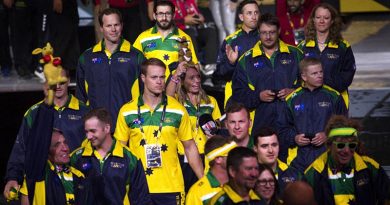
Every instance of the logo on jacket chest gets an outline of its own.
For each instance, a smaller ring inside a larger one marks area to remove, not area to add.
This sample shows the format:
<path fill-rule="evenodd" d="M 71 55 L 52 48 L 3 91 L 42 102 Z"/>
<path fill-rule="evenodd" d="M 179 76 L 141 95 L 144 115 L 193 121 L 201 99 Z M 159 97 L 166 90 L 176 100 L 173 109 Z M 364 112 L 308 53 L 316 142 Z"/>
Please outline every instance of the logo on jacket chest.
<path fill-rule="evenodd" d="M 264 67 L 264 63 L 261 61 L 257 61 L 259 62 L 256 62 L 253 64 L 254 68 L 259 69 L 263 68 Z"/>
<path fill-rule="evenodd" d="M 328 53 L 327 56 L 327 58 L 331 60 L 335 60 L 339 58 L 339 55 L 335 54 Z"/>
<path fill-rule="evenodd" d="M 309 53 L 305 53 L 305 57 L 316 57 L 316 54 L 312 52 L 307 52 Z"/>
<path fill-rule="evenodd" d="M 97 64 L 103 63 L 102 62 L 102 58 L 98 57 L 99 58 L 92 58 L 92 63 Z"/>
<path fill-rule="evenodd" d="M 156 48 L 157 44 L 157 43 L 153 41 L 153 42 L 148 43 L 146 46 L 146 47 L 151 49 Z"/>
<path fill-rule="evenodd" d="M 290 59 L 281 59 L 280 62 L 282 65 L 287 65 L 292 63 L 292 60 Z"/>
<path fill-rule="evenodd" d="M 327 107 L 330 107 L 331 103 L 329 102 L 321 101 L 323 102 L 318 102 L 319 107 L 325 107 L 323 108 Z"/>
<path fill-rule="evenodd" d="M 126 63 L 130 61 L 130 58 L 120 57 L 118 59 L 119 64 L 120 63 Z"/>
<path fill-rule="evenodd" d="M 69 114 L 68 117 L 69 120 L 80 120 L 81 118 L 81 116 L 77 115 L 73 115 Z"/>
<path fill-rule="evenodd" d="M 294 105 L 294 110 L 297 111 L 303 111 L 305 107 L 305 105 L 303 104 L 296 104 L 298 105 Z"/>
<path fill-rule="evenodd" d="M 112 168 L 120 169 L 125 167 L 126 166 L 122 163 L 116 162 L 110 162 L 111 169 Z"/>

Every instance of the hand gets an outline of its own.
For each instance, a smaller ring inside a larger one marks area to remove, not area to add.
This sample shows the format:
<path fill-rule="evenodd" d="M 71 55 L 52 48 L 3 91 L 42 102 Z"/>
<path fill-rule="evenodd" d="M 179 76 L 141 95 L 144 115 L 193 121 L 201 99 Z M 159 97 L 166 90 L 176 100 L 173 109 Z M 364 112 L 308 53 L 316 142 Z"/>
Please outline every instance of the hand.
<path fill-rule="evenodd" d="M 14 0 L 3 0 L 4 5 L 8 8 L 11 8 L 13 6 Z"/>
<path fill-rule="evenodd" d="M 9 180 L 5 186 L 3 194 L 6 199 L 10 199 L 10 192 L 12 188 L 14 188 L 19 191 L 19 185 L 17 181 L 15 180 L 10 180 L 10 182 Z"/>
<path fill-rule="evenodd" d="M 199 13 L 198 16 L 199 16 L 198 20 L 200 24 L 203 24 L 205 21 L 205 19 L 203 15 Z"/>
<path fill-rule="evenodd" d="M 274 101 L 276 94 L 274 93 L 270 90 L 264 90 L 260 92 L 260 100 L 264 102 L 270 102 Z"/>
<path fill-rule="evenodd" d="M 327 137 L 324 132 L 318 132 L 320 133 L 316 133 L 315 137 L 311 140 L 311 144 L 312 144 L 316 146 L 320 146 L 324 144 L 327 140 Z"/>
<path fill-rule="evenodd" d="M 55 11 L 57 13 L 61 14 L 63 9 L 63 7 L 62 0 L 54 0 L 53 3 L 53 11 Z"/>
<path fill-rule="evenodd" d="M 229 10 L 232 12 L 234 12 L 236 10 L 237 6 L 237 2 L 235 2 L 229 1 L 229 5 L 227 6 L 229 6 Z"/>
<path fill-rule="evenodd" d="M 234 51 L 233 49 L 228 43 L 225 48 L 225 51 L 230 64 L 235 64 L 236 60 L 237 62 L 238 56 L 238 46 L 235 46 Z"/>
<path fill-rule="evenodd" d="M 303 134 L 299 134 L 295 136 L 295 140 L 296 144 L 300 146 L 304 146 L 310 144 L 310 139 L 304 137 L 306 136 Z"/>
<path fill-rule="evenodd" d="M 189 15 L 185 16 L 184 20 L 185 24 L 190 25 L 196 25 L 200 23 L 201 23 L 200 20 L 200 14 L 199 16 L 198 14 L 199 18 L 196 18 L 195 15 L 197 14 L 191 14 L 193 15 Z"/>
<path fill-rule="evenodd" d="M 172 75 L 177 79 L 179 79 L 185 72 L 186 74 L 186 68 L 185 66 L 187 62 L 185 61 L 183 61 L 179 63 L 174 74 Z"/>
<path fill-rule="evenodd" d="M 280 92 L 276 93 L 278 98 L 282 100 L 286 100 L 285 99 L 288 95 L 294 91 L 294 89 L 289 88 L 285 88 L 280 90 L 278 91 Z"/>

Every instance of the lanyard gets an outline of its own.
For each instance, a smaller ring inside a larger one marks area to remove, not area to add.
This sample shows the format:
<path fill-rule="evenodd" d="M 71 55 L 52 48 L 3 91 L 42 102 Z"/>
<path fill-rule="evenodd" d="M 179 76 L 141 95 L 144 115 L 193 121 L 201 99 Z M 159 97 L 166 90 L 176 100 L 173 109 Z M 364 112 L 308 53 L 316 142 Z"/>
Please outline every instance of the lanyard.
<path fill-rule="evenodd" d="M 164 123 L 165 118 L 167 103 L 166 101 L 163 108 L 163 111 L 161 115 L 159 126 L 159 128 L 158 132 L 161 133 L 162 129 L 163 121 Z M 140 110 L 140 105 L 138 105 L 138 118 L 140 122 L 139 124 L 140 130 L 144 139 L 145 140 L 146 140 L 145 137 L 144 130 L 142 124 L 142 120 L 141 120 L 142 118 Z"/>
<path fill-rule="evenodd" d="M 294 27 L 294 24 L 291 19 L 289 12 L 287 12 L 287 18 L 288 16 L 289 23 L 292 29 L 296 29 Z M 300 19 L 300 23 L 299 28 L 303 27 L 304 25 L 304 15 L 303 12 Z"/>

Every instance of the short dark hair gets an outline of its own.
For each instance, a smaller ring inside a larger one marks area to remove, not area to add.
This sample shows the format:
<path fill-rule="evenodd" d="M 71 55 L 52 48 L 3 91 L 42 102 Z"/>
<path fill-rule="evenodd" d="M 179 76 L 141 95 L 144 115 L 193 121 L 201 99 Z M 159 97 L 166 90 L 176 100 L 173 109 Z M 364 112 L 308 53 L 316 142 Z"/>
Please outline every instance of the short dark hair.
<path fill-rule="evenodd" d="M 302 59 L 300 63 L 299 64 L 300 73 L 302 74 L 306 70 L 308 66 L 317 65 L 322 65 L 321 61 L 317 58 L 311 57 L 307 57 L 303 59 Z"/>
<path fill-rule="evenodd" d="M 264 137 L 268 136 L 277 135 L 276 130 L 271 127 L 262 127 L 258 129 L 254 132 L 253 133 L 254 141 L 254 145 L 258 145 L 258 138 L 260 137 Z"/>
<path fill-rule="evenodd" d="M 90 111 L 83 117 L 84 123 L 88 120 L 94 117 L 95 117 L 100 121 L 111 126 L 112 126 L 112 119 L 110 114 L 108 110 L 104 108 L 96 108 Z"/>
<path fill-rule="evenodd" d="M 259 4 L 255 1 L 257 0 L 245 0 L 243 1 L 238 5 L 237 10 L 239 13 L 240 14 L 242 14 L 243 10 L 244 7 L 249 4 L 256 4 L 259 8 Z"/>
<path fill-rule="evenodd" d="M 99 24 L 102 28 L 103 24 L 103 16 L 105 15 L 109 15 L 114 14 L 118 15 L 120 23 L 122 24 L 122 15 L 119 10 L 112 8 L 108 8 L 104 9 L 101 13 L 100 11 L 98 18 Z"/>
<path fill-rule="evenodd" d="M 228 115 L 229 113 L 233 113 L 241 111 L 243 108 L 247 113 L 247 118 L 250 119 L 250 111 L 245 106 L 243 103 L 240 103 L 238 102 L 233 101 L 231 102 L 227 105 L 225 109 L 226 117 L 228 120 Z"/>
<path fill-rule="evenodd" d="M 159 59 L 155 58 L 151 58 L 146 60 L 141 64 L 141 74 L 145 75 L 146 77 L 148 67 L 151 65 L 159 66 L 165 69 L 166 69 L 166 64 L 165 66 L 164 62 Z"/>
<path fill-rule="evenodd" d="M 264 24 L 276 26 L 278 30 L 280 28 L 280 24 L 279 19 L 275 16 L 269 13 L 267 13 L 265 14 L 260 17 L 258 25 L 260 29 L 260 27 L 263 23 Z"/>
<path fill-rule="evenodd" d="M 226 169 L 229 170 L 230 166 L 233 170 L 237 171 L 241 165 L 243 161 L 243 157 L 244 158 L 252 157 L 257 158 L 257 156 L 255 152 L 253 150 L 246 147 L 237 147 L 233 149 L 228 153 L 228 155 L 226 165 Z M 231 177 L 229 173 L 229 178 L 231 178 Z"/>
<path fill-rule="evenodd" d="M 157 0 L 154 5 L 153 10 L 154 13 L 158 12 L 157 11 L 157 7 L 160 6 L 167 6 L 171 7 L 172 14 L 176 13 L 175 12 L 175 6 L 171 1 L 165 0 Z"/>

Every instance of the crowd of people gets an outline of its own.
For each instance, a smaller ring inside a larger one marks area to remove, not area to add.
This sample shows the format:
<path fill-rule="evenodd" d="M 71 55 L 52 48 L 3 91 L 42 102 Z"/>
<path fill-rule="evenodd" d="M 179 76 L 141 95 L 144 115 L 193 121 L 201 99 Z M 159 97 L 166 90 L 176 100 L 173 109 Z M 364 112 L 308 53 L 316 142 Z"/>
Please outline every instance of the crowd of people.
<path fill-rule="evenodd" d="M 69 81 L 52 86 L 44 85 L 45 100 L 31 106 L 25 114 L 8 162 L 4 195 L 9 200 L 20 200 L 21 204 L 119 204 L 166 205 L 295 204 L 308 205 L 325 204 L 384 204 L 389 196 L 389 179 L 382 167 L 364 153 L 363 144 L 359 139 L 362 128 L 358 122 L 348 118 L 348 87 L 351 83 L 356 69 L 351 45 L 341 37 L 341 20 L 336 10 L 327 3 L 293 0 L 284 1 L 284 13 L 279 12 L 277 17 L 271 14 L 262 14 L 258 2 L 253 0 L 235 1 L 202 1 L 164 0 L 148 2 L 148 15 L 156 24 L 134 37 L 133 27 L 137 1 L 126 2 L 109 0 L 106 5 L 100 1 L 95 1 L 101 40 L 81 54 L 76 65 L 76 96 L 67 92 L 70 80 L 69 67 L 64 63 L 63 75 Z M 224 108 L 219 109 L 218 100 L 206 93 L 201 82 L 205 74 L 226 81 Z M 243 25 L 233 33 L 229 22 L 218 22 L 219 38 L 222 42 L 219 50 L 212 50 L 213 45 L 219 42 L 210 17 L 220 15 L 225 21 L 235 10 Z M 49 105 L 47 97 L 48 90 L 54 90 L 54 105 Z"/>

